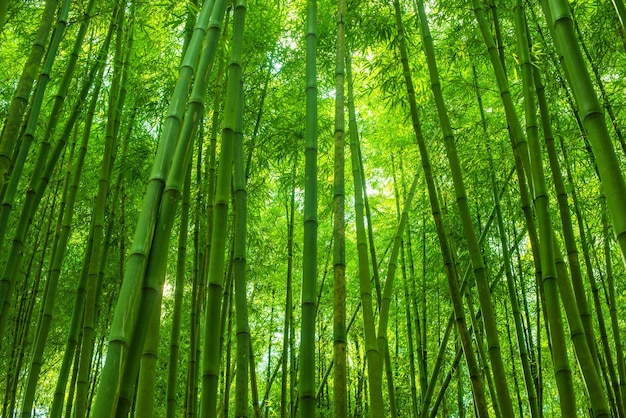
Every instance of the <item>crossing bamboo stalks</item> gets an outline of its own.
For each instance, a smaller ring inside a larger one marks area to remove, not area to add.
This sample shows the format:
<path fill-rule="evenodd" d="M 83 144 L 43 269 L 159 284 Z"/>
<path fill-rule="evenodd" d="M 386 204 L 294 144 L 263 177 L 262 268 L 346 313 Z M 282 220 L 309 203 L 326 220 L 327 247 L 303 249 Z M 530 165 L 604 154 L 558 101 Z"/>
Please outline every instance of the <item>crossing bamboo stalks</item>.
<path fill-rule="evenodd" d="M 65 2 L 61 11 L 47 55 L 33 98 L 33 103 L 27 119 L 25 132 L 20 142 L 19 151 L 13 165 L 0 210 L 0 246 L 4 242 L 9 216 L 13 208 L 14 201 L 24 165 L 31 145 L 35 137 L 35 133 L 46 89 L 64 30 L 67 25 L 67 16 L 69 9 L 69 2 Z M 86 7 L 83 19 L 75 39 L 69 62 L 66 64 L 64 74 L 55 97 L 54 105 L 47 124 L 42 143 L 42 147 L 49 142 L 54 131 L 73 76 L 79 54 L 94 10 L 95 0 L 91 0 Z M 45 160 L 38 158 L 38 162 L 32 173 L 37 173 L 42 170 Z"/>
<path fill-rule="evenodd" d="M 545 184 L 539 151 L 530 135 L 532 157 L 528 163 L 523 164 L 526 175 L 533 180 L 533 187 L 535 206 L 537 213 L 539 229 L 539 245 L 542 280 L 546 303 L 547 316 L 552 343 L 552 352 L 555 365 L 555 373 L 559 390 L 562 414 L 567 415 L 575 414 L 575 400 L 567 356 L 558 294 L 555 259 L 552 243 L 552 237 Z M 493 40 L 489 32 L 482 7 L 478 1 L 474 1 L 474 11 L 489 52 L 490 59 L 498 81 L 498 85 L 507 116 L 507 120 L 512 130 L 511 136 L 514 154 L 518 145 L 525 140 L 516 110 L 513 105 L 508 86 L 508 80 L 500 62 L 493 52 Z M 526 121 L 532 132 L 536 132 L 536 122 Z M 528 96 L 525 96 L 528 109 L 534 108 L 530 105 Z M 523 161 L 529 155 L 524 151 L 521 156 Z M 525 81 L 525 91 L 529 90 L 528 81 Z M 524 38 L 521 42 L 525 47 L 528 43 Z M 518 178 L 522 178 L 524 174 L 518 171 Z M 531 112 L 527 110 L 527 117 L 532 116 Z M 524 53 L 528 54 L 527 47 Z"/>
<path fill-rule="evenodd" d="M 213 6 L 206 42 L 197 68 L 197 72 L 184 120 L 174 153 L 159 207 L 158 216 L 143 283 L 138 319 L 133 329 L 130 341 L 130 349 L 125 365 L 120 402 L 124 415 L 130 406 L 141 350 L 148 336 L 152 339 L 156 332 L 150 332 L 149 327 L 155 325 L 139 319 L 153 316 L 158 319 L 156 314 L 152 314 L 161 304 L 170 239 L 177 208 L 181 198 L 187 164 L 190 159 L 199 121 L 204 110 L 204 98 L 213 63 L 216 55 L 227 2 L 219 1 Z M 149 403 L 154 402 L 154 384 L 149 384 L 144 392 L 137 394 Z M 141 372 L 152 373 L 156 370 L 156 362 L 150 362 L 148 367 Z M 159 342 L 152 340 L 152 347 L 155 352 Z"/>
<path fill-rule="evenodd" d="M 534 385 L 533 376 L 530 366 L 529 357 L 520 310 L 510 259 L 508 240 L 500 206 L 500 199 L 497 192 L 495 173 L 490 154 L 489 158 L 491 171 L 491 179 L 499 233 L 501 244 L 505 273 L 511 306 L 512 313 L 514 320 L 517 343 L 520 356 L 530 413 L 532 417 L 539 417 L 536 390 Z"/>
<path fill-rule="evenodd" d="M 44 167 L 31 178 L 22 209 L 17 224 L 8 258 L 3 270 L 0 280 L 0 301 L 2 305 L 2 312 L 0 316 L 0 335 L 2 335 L 4 326 L 6 322 L 11 302 L 11 293 L 22 262 L 22 251 L 27 234 L 45 191 L 59 159 L 72 132 L 75 124 L 79 117 L 85 100 L 93 82 L 102 69 L 104 60 L 113 32 L 113 27 L 111 23 L 107 36 L 100 48 L 95 61 L 92 65 L 86 79 L 81 87 L 78 97 L 61 135 Z"/>
<path fill-rule="evenodd" d="M 513 416 L 513 410 L 501 353 L 497 327 L 483 257 L 472 221 L 460 163 L 456 148 L 456 143 L 441 89 L 434 49 L 423 1 L 418 1 L 418 6 L 424 50 L 427 58 L 432 90 L 434 96 L 449 164 L 455 189 L 456 199 L 471 260 L 477 288 L 489 353 L 489 357 L 493 371 L 495 387 L 499 405 L 504 416 Z"/>
<path fill-rule="evenodd" d="M 18 83 L 9 109 L 0 141 L 0 190 L 4 189 L 7 173 L 12 162 L 12 157 L 13 151 L 18 141 L 20 125 L 28 103 L 32 90 L 32 86 L 41 62 L 43 58 L 50 29 L 52 25 L 54 13 L 57 7 L 58 0 L 46 0 L 40 23 L 28 58 L 24 66 L 20 79 Z M 3 305 L 4 294 L 0 291 L 0 305 Z"/>
<path fill-rule="evenodd" d="M 88 283 L 83 322 L 83 340 L 76 400 L 76 418 L 81 418 L 87 416 L 90 404 L 89 383 L 89 378 L 92 367 L 90 363 L 93 354 L 95 339 L 96 317 L 99 306 L 99 284 L 101 277 L 99 273 L 106 260 L 107 243 L 108 237 L 105 230 L 106 201 L 109 190 L 117 143 L 117 121 L 120 117 L 123 106 L 120 94 L 120 89 L 123 69 L 122 60 L 126 44 L 123 34 L 123 30 L 126 20 L 126 4 L 124 0 L 118 3 L 118 14 L 115 19 L 116 37 L 113 68 L 113 76 L 108 103 L 105 143 L 98 180 L 98 187 L 92 216 L 93 240 L 91 251 L 89 255 Z"/>
<path fill-rule="evenodd" d="M 487 404 L 482 379 L 476 360 L 466 322 L 461 293 L 459 289 L 458 275 L 452 257 L 451 252 L 444 229 L 441 211 L 434 182 L 432 168 L 422 131 L 421 123 L 419 118 L 412 78 L 408 62 L 408 56 L 399 1 L 395 0 L 394 5 L 398 35 L 398 44 L 400 51 L 404 76 L 410 107 L 411 119 L 416 140 L 420 151 L 422 167 L 426 180 L 432 215 L 435 222 L 440 248 L 451 294 L 455 317 L 466 361 L 468 366 L 474 402 L 479 417 L 488 417 Z"/>
<path fill-rule="evenodd" d="M 586 309 L 586 299 L 582 301 L 585 297 L 580 277 L 573 283 L 579 287 L 579 297 L 576 301 L 564 264 L 561 261 L 561 256 L 551 224 L 547 192 L 541 159 L 541 151 L 539 146 L 534 91 L 534 83 L 528 47 L 529 43 L 526 36 L 525 23 L 521 1 L 518 1 L 518 49 L 522 66 L 522 75 L 524 86 L 524 94 L 526 109 L 526 119 L 529 145 L 531 154 L 532 174 L 535 187 L 535 205 L 540 226 L 541 247 L 544 254 L 548 259 L 542 257 L 542 261 L 550 265 L 548 270 L 542 269 L 546 274 L 543 279 L 552 285 L 548 273 L 553 271 L 551 264 L 554 259 L 556 270 L 556 282 L 566 314 L 572 340 L 594 412 L 595 416 L 604 416 L 609 414 L 609 409 L 600 378 L 599 371 L 594 360 L 593 353 L 588 342 L 579 311 L 579 305 Z M 552 252 L 546 249 L 546 245 L 553 247 Z M 589 332 L 593 332 L 589 322 Z M 553 290 L 544 287 L 548 292 Z M 591 341 L 594 346 L 596 341 Z"/>
<path fill-rule="evenodd" d="M 46 343 L 52 317 L 57 285 L 59 280 L 68 242 L 70 236 L 77 194 L 84 164 L 95 110 L 101 85 L 101 81 L 97 81 L 88 111 L 88 116 L 83 131 L 83 135 L 76 161 L 71 174 L 71 183 L 69 187 L 69 192 L 62 217 L 62 228 L 59 234 L 48 281 L 46 302 L 44 307 L 45 321 L 37 338 L 37 345 L 35 349 L 35 358 L 39 357 L 38 368 L 32 371 L 27 388 L 23 405 L 23 414 L 29 414 L 32 409 L 37 380 L 41 366 L 43 352 Z M 64 360 L 58 381 L 65 388 L 71 360 L 73 356 L 76 339 L 76 335 L 69 335 L 68 340 L 68 345 L 64 354 Z M 63 399 L 56 395 L 51 412 L 51 416 L 60 416 Z M 77 331 L 78 327 L 78 315 L 73 320 L 70 330 Z"/>

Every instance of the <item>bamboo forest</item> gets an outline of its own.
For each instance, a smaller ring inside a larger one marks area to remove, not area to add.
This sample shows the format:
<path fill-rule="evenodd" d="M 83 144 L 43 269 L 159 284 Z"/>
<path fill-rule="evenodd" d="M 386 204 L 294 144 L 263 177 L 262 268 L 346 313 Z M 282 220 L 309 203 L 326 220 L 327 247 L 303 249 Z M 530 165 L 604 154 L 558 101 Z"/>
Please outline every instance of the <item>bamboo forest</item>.
<path fill-rule="evenodd" d="M 106 418 L 469 417 L 626 417 L 626 196 L 626 7 L 623 0 L 99 0 L 0 0 L 0 417 Z"/>

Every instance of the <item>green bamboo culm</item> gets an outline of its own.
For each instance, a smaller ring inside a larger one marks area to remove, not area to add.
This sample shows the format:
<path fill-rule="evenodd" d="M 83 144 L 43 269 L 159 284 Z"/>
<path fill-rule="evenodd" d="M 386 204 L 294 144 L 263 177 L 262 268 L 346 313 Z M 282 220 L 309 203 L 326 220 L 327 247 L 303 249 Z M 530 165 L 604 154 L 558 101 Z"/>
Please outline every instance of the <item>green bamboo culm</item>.
<path fill-rule="evenodd" d="M 7 14 L 11 1 L 12 0 L 6 0 L 1 2 L 0 3 L 0 36 L 2 33 L 6 22 L 6 18 Z"/>
<path fill-rule="evenodd" d="M 247 418 L 249 407 L 249 378 L 250 331 L 248 322 L 246 265 L 247 215 L 247 195 L 244 162 L 243 137 L 243 82 L 240 82 L 239 97 L 235 130 L 233 177 L 235 205 L 235 227 L 233 269 L 235 284 L 236 332 L 237 337 L 236 362 L 235 418 Z M 246 4 L 244 0 L 239 0 L 235 7 L 235 22 L 239 24 L 237 20 L 243 20 Z"/>
<path fill-rule="evenodd" d="M 56 418 L 61 418 L 63 404 L 65 400 L 65 392 L 72 362 L 78 341 L 78 336 L 84 305 L 87 274 L 81 274 L 77 284 L 77 289 L 62 361 L 58 376 L 51 409 L 50 416 Z M 102 78 L 98 77 L 91 100 L 84 125 L 83 136 L 74 170 L 68 201 L 59 240 L 60 248 L 63 252 L 64 244 L 70 236 L 73 212 L 67 213 L 68 207 L 73 205 L 72 201 L 75 201 L 87 149 L 89 137 L 102 82 Z M 56 268 L 60 269 L 63 256 L 55 254 L 54 264 L 51 273 L 54 273 Z"/>
<path fill-rule="evenodd" d="M 156 353 L 158 349 L 158 333 L 160 317 L 156 312 L 160 310 L 169 248 L 169 243 L 177 209 L 181 198 L 186 168 L 190 159 L 199 121 L 204 111 L 204 101 L 209 78 L 217 52 L 227 1 L 221 0 L 214 3 L 204 48 L 197 68 L 197 72 L 181 130 L 177 143 L 161 200 L 154 235 L 144 279 L 138 318 L 149 318 L 152 314 L 153 322 L 138 320 L 135 324 L 130 342 L 130 350 L 126 363 L 118 408 L 118 415 L 126 415 L 130 410 L 133 397 L 133 383 L 138 371 L 137 366 L 141 359 L 141 386 L 137 393 L 137 406 L 141 411 L 140 415 L 151 416 L 154 402 L 155 381 L 150 376 L 156 373 Z M 142 347 L 147 351 L 142 357 Z"/>
<path fill-rule="evenodd" d="M 183 297 L 185 282 L 185 278 L 187 247 L 187 238 L 189 227 L 189 218 L 191 187 L 191 171 L 192 163 L 188 165 L 183 192 L 180 225 L 178 240 L 178 247 L 176 276 L 174 296 L 174 305 L 172 317 L 172 327 L 170 331 L 170 348 L 168 358 L 168 364 L 166 410 L 166 418 L 174 418 L 176 415 L 178 384 L 179 357 L 181 328 Z"/>
<path fill-rule="evenodd" d="M 619 326 L 618 311 L 616 301 L 615 281 L 613 275 L 613 265 L 611 259 L 611 251 L 610 226 L 607 218 L 607 214 L 605 198 L 601 198 L 602 220 L 604 240 L 604 248 L 606 279 L 606 287 L 608 287 L 608 295 L 609 313 L 614 344 L 616 352 L 617 362 L 619 377 L 619 382 L 618 387 L 615 392 L 615 397 L 622 397 L 622 404 L 626 406 L 624 399 L 626 396 L 626 384 L 624 380 L 625 371 L 624 370 L 624 350 L 621 342 L 622 338 Z M 600 320 L 600 314 L 597 319 Z"/>
<path fill-rule="evenodd" d="M 158 208 L 179 133 L 188 89 L 193 77 L 209 22 L 214 1 L 206 0 L 203 5 L 188 47 L 179 70 L 179 76 L 173 91 L 167 115 L 163 123 L 163 127 L 144 201 L 129 256 L 122 286 L 113 317 L 106 360 L 96 394 L 93 416 L 112 416 L 116 410 L 117 398 L 120 389 L 121 371 L 129 350 L 130 336 L 137 317 L 141 293 L 141 287 L 154 232 Z"/>
<path fill-rule="evenodd" d="M 346 325 L 345 233 L 345 179 L 345 118 L 344 77 L 346 42 L 345 24 L 346 6 L 345 0 L 337 0 L 336 32 L 335 89 L 335 112 L 334 157 L 333 238 L 333 299 L 333 325 L 334 393 L 334 415 L 339 416 L 348 416 L 347 387 L 346 344 L 347 344 Z"/>
<path fill-rule="evenodd" d="M 317 139 L 318 132 L 317 121 L 317 83 L 316 60 L 317 36 L 317 0 L 307 0 L 306 43 L 306 95 L 305 104 L 306 108 L 305 125 L 305 182 L 304 215 L 303 269 L 302 282 L 302 311 L 299 365 L 299 398 L 300 418 L 306 418 L 314 416 L 316 403 L 315 396 L 315 332 L 317 276 L 317 230 L 318 226 L 317 211 Z"/>
<path fill-rule="evenodd" d="M 622 261 L 626 265 L 626 197 L 626 185 L 621 165 L 615 152 L 612 141 L 605 122 L 604 114 L 578 43 L 568 2 L 564 0 L 549 0 L 548 5 L 550 18 L 547 23 L 552 27 L 556 45 L 563 58 L 562 64 L 568 77 L 568 81 L 573 92 L 597 165 L 600 177 L 605 193 L 608 210 L 613 224 L 613 229 L 621 251 Z"/>
<path fill-rule="evenodd" d="M 76 418 L 82 418 L 88 415 L 90 401 L 90 388 L 91 362 L 95 344 L 98 305 L 100 284 L 100 274 L 101 268 L 106 262 L 110 240 L 105 230 L 106 204 L 117 146 L 117 122 L 121 116 L 123 105 L 120 86 L 122 82 L 124 49 L 128 46 L 124 39 L 123 32 L 126 19 L 126 2 L 122 0 L 118 5 L 118 14 L 114 18 L 116 34 L 112 81 L 108 99 L 107 118 L 105 133 L 105 145 L 99 172 L 98 185 L 92 215 L 92 245 L 90 254 L 85 255 L 89 258 L 88 267 L 88 284 L 83 319 L 83 338 L 80 357 L 76 395 Z"/>
<path fill-rule="evenodd" d="M 353 104 L 351 59 L 348 53 L 346 61 L 346 72 L 348 79 L 348 92 L 350 104 L 349 132 L 350 136 L 350 150 L 354 187 L 354 200 L 358 264 L 360 300 L 363 311 L 363 327 L 368 375 L 368 385 L 370 400 L 370 413 L 372 417 L 384 416 L 384 402 L 382 392 L 382 359 L 377 346 L 376 327 L 372 296 L 370 265 L 367 248 L 366 233 L 364 222 L 364 210 L 362 178 L 358 155 L 358 135 L 355 115 L 352 114 Z"/>
<path fill-rule="evenodd" d="M 210 261 L 208 273 L 208 283 L 207 310 L 205 318 L 205 336 L 203 353 L 202 372 L 201 417 L 210 418 L 217 416 L 218 379 L 219 377 L 221 350 L 220 337 L 221 331 L 219 325 L 221 321 L 220 304 L 222 297 L 224 285 L 225 258 L 228 223 L 228 214 L 231 191 L 232 167 L 240 85 L 242 78 L 242 56 L 245 13 L 245 2 L 238 1 L 234 17 L 230 62 L 228 70 L 228 78 L 225 102 L 219 164 L 217 178 L 210 253 Z"/>
<path fill-rule="evenodd" d="M 501 354 L 497 328 L 485 266 L 481 250 L 472 221 L 462 173 L 461 165 L 457 154 L 456 143 L 441 89 L 434 49 L 423 1 L 418 0 L 418 7 L 422 38 L 430 75 L 431 85 L 440 122 L 445 146 L 455 191 L 456 199 L 473 268 L 486 337 L 489 348 L 489 357 L 493 371 L 495 387 L 499 406 L 504 416 L 513 416 L 513 409 Z"/>
<path fill-rule="evenodd" d="M 197 185 L 203 185 L 197 196 L 197 207 L 204 209 L 196 211 L 196 224 L 205 228 L 204 237 L 204 243 L 200 243 L 201 238 L 199 232 L 196 233 L 198 242 L 196 275 L 192 297 L 192 303 L 195 309 L 191 312 L 191 321 L 193 325 L 190 331 L 190 349 L 188 375 L 186 395 L 186 416 L 193 417 L 197 416 L 199 383 L 198 377 L 200 373 L 201 359 L 200 334 L 203 329 L 200 324 L 200 311 L 205 302 L 206 296 L 206 284 L 212 234 L 216 163 L 217 138 L 219 129 L 220 114 L 220 104 L 222 100 L 222 88 L 225 63 L 225 48 L 219 48 L 218 67 L 217 74 L 214 81 L 214 85 L 211 124 L 207 154 L 204 159 L 204 183 L 202 176 L 201 143 L 199 147 L 197 165 Z M 228 33 L 227 26 L 230 19 L 226 19 L 223 35 L 224 40 Z M 202 194 L 207 194 L 203 199 Z"/>
<path fill-rule="evenodd" d="M 569 267 L 577 304 L 579 309 L 589 347 L 598 371 L 600 371 L 595 334 L 592 323 L 593 319 L 588 304 L 579 259 L 577 246 L 573 229 L 572 220 L 568 199 L 568 194 L 566 190 L 553 137 L 552 124 L 545 92 L 538 65 L 531 65 L 540 113 L 544 139 L 549 159 L 554 188 L 558 204 L 563 236 L 565 243 Z M 589 281 L 593 282 L 593 273 L 589 276 Z M 610 354 L 607 358 L 607 363 L 613 363 L 608 361 Z M 583 233 L 580 240 L 584 239 Z"/>
<path fill-rule="evenodd" d="M 284 320 L 283 327 L 283 335 L 288 336 L 283 340 L 282 355 L 282 363 L 281 368 L 282 372 L 281 383 L 281 418 L 287 418 L 288 402 L 288 394 L 293 388 L 293 381 L 288 391 L 288 382 L 291 376 L 295 374 L 295 369 L 289 369 L 290 340 L 289 336 L 293 331 L 292 317 L 293 315 L 293 279 L 294 229 L 295 207 L 296 178 L 298 157 L 298 153 L 294 151 L 293 160 L 293 166 L 291 174 L 291 195 L 286 206 L 287 216 L 287 275 L 286 279 Z M 251 362 L 251 376 L 253 370 Z M 254 404 L 256 408 L 257 403 L 255 400 Z"/>
<path fill-rule="evenodd" d="M 532 65 L 532 69 L 541 117 L 543 132 L 550 163 L 550 167 L 558 203 L 561 223 L 575 299 L 575 303 L 570 301 L 569 306 L 577 308 L 584 330 L 591 360 L 595 364 L 596 384 L 599 390 L 601 386 L 599 381 L 601 369 L 599 362 L 594 328 L 592 322 L 592 316 L 587 302 L 581 269 L 579 263 L 577 245 L 575 239 L 567 194 L 556 149 L 554 143 L 552 128 L 545 91 L 541 78 L 539 69 L 536 65 Z M 610 377 L 614 375 L 613 363 L 611 353 L 607 351 L 605 360 Z M 600 331 L 604 326 L 601 309 L 596 309 Z M 596 287 L 593 271 L 588 270 L 588 275 L 592 290 Z M 623 401 L 616 390 L 617 400 L 616 406 L 619 411 L 623 411 Z M 575 334 L 572 322 L 579 322 L 573 317 L 570 321 L 571 334 Z M 586 243 L 583 231 L 581 229 L 581 239 L 585 249 Z M 597 391 L 595 397 L 601 399 L 605 397 Z M 583 251 L 585 258 L 589 257 L 587 250 Z M 591 365 L 590 361 L 586 361 L 589 371 Z M 572 197 L 577 201 L 572 187 Z M 568 284 L 566 291 L 571 294 Z M 530 67 L 530 62 L 526 65 Z"/>

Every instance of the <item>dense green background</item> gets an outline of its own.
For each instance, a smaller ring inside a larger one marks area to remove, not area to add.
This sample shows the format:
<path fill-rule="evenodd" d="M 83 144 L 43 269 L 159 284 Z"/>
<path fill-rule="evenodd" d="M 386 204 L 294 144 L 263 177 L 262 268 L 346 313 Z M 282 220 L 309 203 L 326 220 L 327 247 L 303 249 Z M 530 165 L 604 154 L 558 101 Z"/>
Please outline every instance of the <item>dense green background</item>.
<path fill-rule="evenodd" d="M 228 1 L 221 35 L 214 25 L 215 61 L 206 81 L 203 107 L 192 101 L 192 84 L 175 92 L 182 56 L 201 6 L 192 1 L 124 2 L 123 13 L 114 13 L 117 1 L 95 2 L 63 103 L 59 94 L 79 31 L 86 19 L 87 0 L 70 1 L 66 22 L 61 18 L 63 1 L 6 1 L 0 9 L 0 120 L 9 121 L 11 108 L 22 107 L 11 131 L 5 121 L 0 152 L 0 172 L 8 171 L 2 195 L 1 287 L 5 307 L 0 320 L 0 416 L 49 416 L 81 279 L 93 288 L 95 329 L 81 390 L 78 354 L 70 364 L 69 384 L 59 395 L 68 418 L 83 396 L 87 413 L 108 416 L 116 410 L 89 410 L 105 384 L 99 385 L 117 305 L 123 277 L 133 275 L 140 295 L 144 274 L 127 273 L 136 227 L 146 225 L 140 214 L 154 175 L 153 160 L 176 102 L 181 116 L 195 108 L 198 120 L 190 151 L 189 192 L 183 193 L 184 168 L 175 170 L 179 183 L 156 202 L 174 198 L 171 237 L 147 238 L 163 252 L 149 262 L 165 268 L 161 308 L 153 394 L 130 388 L 129 411 L 141 417 L 147 402 L 155 417 L 165 416 L 176 291 L 180 294 L 180 333 L 175 387 L 170 394 L 172 417 L 200 414 L 202 353 L 210 348 L 221 352 L 216 404 L 218 415 L 295 416 L 300 413 L 299 388 L 303 269 L 305 186 L 305 37 L 308 1 L 235 1 L 245 18 L 242 43 L 233 38 L 235 5 Z M 571 4 L 573 38 L 564 38 L 558 50 L 543 9 L 533 2 L 523 5 L 528 30 L 531 64 L 519 52 L 513 2 L 493 0 L 483 4 L 448 0 L 425 3 L 442 92 L 452 131 L 448 133 L 439 120 L 415 2 L 399 2 L 405 37 L 399 40 L 393 2 L 348 0 L 345 13 L 346 52 L 351 58 L 356 119 L 350 129 L 346 95 L 345 124 L 345 266 L 347 322 L 357 312 L 346 338 L 347 411 L 350 416 L 368 416 L 372 410 L 370 389 L 378 387 L 366 365 L 366 345 L 361 308 L 351 137 L 358 130 L 369 215 L 366 221 L 378 261 L 372 295 L 377 333 L 380 303 L 375 288 L 384 288 L 400 214 L 416 172 L 418 178 L 398 256 L 386 334 L 393 390 L 382 373 L 384 416 L 421 416 L 427 390 L 434 390 L 426 412 L 442 416 L 473 416 L 472 388 L 455 326 L 446 347 L 440 350 L 453 305 L 415 135 L 400 48 L 405 43 L 419 121 L 429 155 L 450 258 L 461 280 L 472 258 L 459 210 L 443 137 L 452 133 L 473 226 L 478 237 L 490 225 L 477 255 L 484 260 L 506 382 L 515 416 L 532 416 L 521 363 L 526 354 L 543 416 L 562 416 L 563 403 L 571 403 L 578 416 L 605 416 L 594 401 L 602 398 L 613 416 L 626 416 L 626 376 L 620 336 L 625 327 L 624 258 L 615 235 L 625 241 L 626 194 L 612 183 L 623 181 L 626 148 L 622 134 L 625 101 L 626 33 L 618 18 L 621 2 L 579 1 Z M 334 416 L 333 362 L 333 202 L 336 77 L 337 3 L 321 0 L 317 5 L 317 242 L 317 256 L 314 361 L 307 365 L 315 372 L 316 416 Z M 256 377 L 244 412 L 234 406 L 243 393 L 235 384 L 238 333 L 233 282 L 235 234 L 234 195 L 244 175 L 247 203 L 245 267 L 247 313 Z M 523 141 L 538 138 L 524 177 L 535 191 L 542 190 L 539 173 L 543 173 L 548 201 L 529 195 L 529 214 L 537 225 L 542 259 L 548 251 L 557 257 L 551 268 L 537 264 L 524 215 L 509 132 L 498 84 L 505 73 Z M 502 410 L 489 381 L 494 371 L 473 274 L 462 304 L 483 383 L 490 416 Z M 538 104 L 529 106 L 523 83 L 536 95 L 523 72 L 537 68 L 542 75 L 555 149 L 552 172 Z M 230 168 L 220 151 L 243 133 L 242 172 L 222 185 L 222 210 L 211 189 Z M 223 225 L 223 272 L 205 260 L 211 244 L 209 225 Z M 497 39 L 492 51 L 506 72 L 496 76 L 473 8 L 483 6 L 487 31 Z M 225 283 L 217 292 L 222 324 L 205 318 L 206 281 Z M 231 53 L 239 50 L 243 85 L 242 128 L 236 126 L 238 93 Z M 588 323 L 580 300 L 568 299 L 577 258 L 588 307 Z M 547 329 L 546 313 L 562 312 L 564 352 L 554 347 L 556 328 Z M 508 262 L 525 348 L 519 348 L 504 262 Z M 84 138 L 88 143 L 73 207 L 67 209 Z M 564 298 L 593 330 L 592 338 L 565 313 Z M 33 366 L 42 370 L 33 382 L 33 410 L 22 411 Z M 492 213 L 494 203 L 491 174 L 501 195 L 502 231 Z M 52 316 L 42 315 L 47 290 L 58 279 Z M 50 28 L 40 38 L 38 62 L 27 64 L 39 29 L 48 22 Z M 600 112 L 592 113 L 594 101 L 577 93 L 588 86 L 598 93 Z M 572 391 L 565 397 L 556 372 L 571 373 Z M 38 356 L 34 354 L 35 340 L 48 320 L 49 333 Z M 90 331 L 79 315 L 78 353 L 86 353 L 83 336 Z M 556 297 L 543 289 L 553 269 L 559 283 Z M 561 66 L 579 50 L 585 65 Z M 545 239 L 551 228 L 561 251 L 555 253 Z M 601 392 L 588 396 L 592 368 Z M 196 360 L 189 361 L 193 335 L 200 337 Z M 574 238 L 569 242 L 562 223 L 570 215 Z M 31 215 L 24 211 L 41 190 L 39 205 Z M 14 173 L 20 147 L 24 150 L 23 169 Z M 598 135 L 613 147 L 601 151 L 595 142 Z M 591 127 L 592 119 L 608 128 L 608 135 Z M 94 96 L 92 127 L 84 132 Z M 204 340 L 208 324 L 219 339 Z M 510 249 L 502 250 L 501 233 L 506 233 Z M 100 61 L 101 71 L 90 79 L 91 68 Z M 436 361 L 441 361 L 441 373 L 431 378 Z M 110 45 L 97 58 L 111 29 Z M 180 230 L 187 238 L 181 258 Z M 591 361 L 580 352 L 583 346 L 596 359 Z M 64 30 L 54 49 L 54 31 Z M 557 172 L 565 183 L 555 191 Z M 534 131 L 529 112 L 534 112 L 538 129 Z M 67 127 L 75 108 L 76 123 Z M 45 131 L 57 119 L 52 135 Z M 139 313 L 138 324 L 150 322 Z M 43 62 L 53 63 L 48 75 Z M 55 253 L 66 251 L 55 264 Z"/>

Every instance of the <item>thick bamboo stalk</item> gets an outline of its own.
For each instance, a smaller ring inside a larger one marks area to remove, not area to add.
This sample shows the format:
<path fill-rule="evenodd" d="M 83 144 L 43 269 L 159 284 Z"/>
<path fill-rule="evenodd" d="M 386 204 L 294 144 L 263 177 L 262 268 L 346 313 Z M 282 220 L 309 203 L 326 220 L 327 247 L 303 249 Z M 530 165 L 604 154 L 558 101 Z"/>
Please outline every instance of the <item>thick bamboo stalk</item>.
<path fill-rule="evenodd" d="M 221 330 L 216 325 L 220 320 L 219 303 L 222 297 L 222 293 L 224 277 L 224 258 L 227 233 L 227 217 L 229 206 L 232 173 L 233 145 L 237 120 L 237 110 L 239 99 L 239 91 L 242 74 L 242 55 L 245 12 L 245 3 L 239 3 L 233 18 L 233 37 L 226 95 L 219 164 L 217 176 L 215 203 L 208 275 L 208 292 L 202 372 L 201 414 L 203 418 L 216 416 L 217 410 L 217 399 L 218 379 L 220 367 L 220 352 L 221 344 L 218 343 Z"/>
<path fill-rule="evenodd" d="M 158 208 L 179 133 L 187 91 L 200 54 L 200 50 L 209 22 L 210 15 L 213 8 L 213 0 L 208 0 L 204 3 L 191 40 L 179 71 L 179 77 L 173 92 L 167 117 L 164 122 L 161 136 L 152 168 L 151 178 L 148 184 L 144 203 L 138 223 L 125 274 L 129 279 L 123 280 L 111 327 L 110 342 L 94 408 L 94 416 L 110 416 L 117 410 L 111 406 L 117 405 L 121 376 L 124 364 L 124 359 L 128 353 L 129 336 L 135 323 L 139 307 L 140 289 L 152 240 Z"/>
<path fill-rule="evenodd" d="M 333 355 L 334 363 L 333 386 L 334 416 L 347 416 L 347 376 L 346 353 L 347 346 L 346 317 L 346 288 L 345 229 L 345 120 L 344 75 L 346 48 L 346 31 L 345 27 L 346 7 L 346 0 L 337 0 L 336 31 L 335 86 L 334 141 L 333 212 Z"/>
<path fill-rule="evenodd" d="M 302 311 L 299 364 L 299 388 L 300 418 L 306 418 L 315 415 L 315 325 L 316 309 L 315 298 L 317 275 L 317 230 L 318 226 L 317 215 L 317 140 L 318 133 L 317 120 L 317 81 L 316 60 L 317 38 L 317 0 L 307 0 L 306 45 L 306 62 L 305 67 L 306 87 L 305 104 L 306 108 L 305 125 L 305 182 L 304 215 L 303 269 L 302 286 Z"/>
<path fill-rule="evenodd" d="M 563 57 L 562 64 L 575 97 L 579 112 L 595 157 L 601 181 L 606 195 L 607 205 L 613 225 L 614 232 L 622 254 L 622 261 L 626 266 L 626 213 L 623 209 L 626 205 L 626 185 L 621 166 L 616 154 L 605 122 L 605 118 L 584 60 L 577 40 L 569 5 L 565 0 L 550 0 L 544 9 L 548 23 L 552 27 L 557 49 Z"/>
<path fill-rule="evenodd" d="M 243 149 L 243 112 L 244 102 L 242 81 L 240 85 L 235 130 L 233 181 L 234 181 L 235 215 L 235 233 L 233 269 L 235 285 L 236 327 L 237 340 L 236 369 L 235 417 L 248 418 L 249 401 L 249 384 L 248 380 L 250 343 L 250 330 L 248 320 L 248 304 L 246 271 L 247 207 L 247 196 Z M 245 13 L 246 2 L 239 0 L 236 5 L 235 14 Z"/>
<path fill-rule="evenodd" d="M 289 373 L 293 373 L 288 364 L 289 356 L 289 334 L 293 325 L 292 321 L 293 309 L 293 292 L 292 288 L 293 276 L 294 225 L 295 209 L 296 174 L 297 166 L 297 152 L 293 157 L 294 161 L 293 165 L 292 174 L 291 196 L 287 207 L 287 264 L 286 291 L 284 316 L 283 335 L 282 362 L 281 368 L 282 372 L 281 381 L 281 418 L 286 418 L 288 415 L 288 379 Z"/>
<path fill-rule="evenodd" d="M 181 130 L 174 153 L 159 206 L 158 215 L 142 286 L 142 295 L 138 309 L 139 313 L 130 337 L 130 348 L 123 373 L 119 407 L 124 415 L 131 398 L 141 350 L 148 335 L 152 337 L 154 333 L 149 332 L 149 324 L 140 318 L 149 318 L 151 314 L 161 303 L 171 233 L 179 203 L 181 199 L 187 165 L 189 164 L 200 117 L 204 110 L 204 98 L 210 74 L 216 54 L 226 7 L 225 1 L 217 1 L 213 7 L 206 42 L 197 67 L 197 72 Z M 154 402 L 154 384 L 145 387 L 146 391 L 137 394 L 137 402 Z M 149 369 L 155 369 L 156 363 L 149 362 Z M 157 342 L 153 340 L 153 348 L 156 352 Z M 144 368 L 144 372 L 149 373 L 153 372 Z"/>

